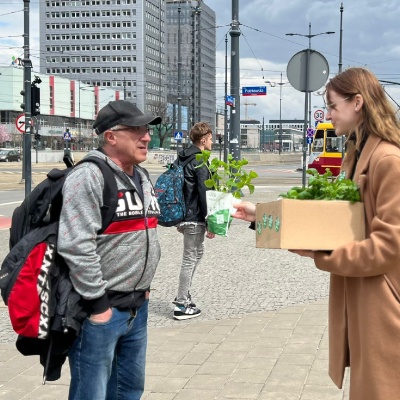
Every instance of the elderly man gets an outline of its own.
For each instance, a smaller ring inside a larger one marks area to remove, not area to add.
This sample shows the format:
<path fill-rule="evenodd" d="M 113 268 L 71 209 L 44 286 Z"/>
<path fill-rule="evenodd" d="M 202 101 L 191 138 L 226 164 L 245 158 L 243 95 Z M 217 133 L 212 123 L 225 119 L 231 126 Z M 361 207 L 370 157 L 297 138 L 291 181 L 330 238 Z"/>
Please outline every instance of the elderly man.
<path fill-rule="evenodd" d="M 74 342 L 69 352 L 71 379 L 69 400 L 109 399 L 129 400 L 140 399 L 144 389 L 144 383 L 147 337 L 148 302 L 150 285 L 160 258 L 160 249 L 156 229 L 159 209 L 148 174 L 139 164 L 146 160 L 150 138 L 148 125 L 159 124 L 162 118 L 143 113 L 129 101 L 111 101 L 100 110 L 93 126 L 99 137 L 99 148 L 89 153 L 106 161 L 114 172 L 118 190 L 118 204 L 113 220 L 102 234 L 97 233 L 101 226 L 101 209 L 103 198 L 104 178 L 98 166 L 90 162 L 79 165 L 68 175 L 63 188 L 63 205 L 61 213 L 58 244 L 58 250 L 68 264 L 73 287 L 80 295 L 89 315 L 83 323 L 79 336 Z"/>

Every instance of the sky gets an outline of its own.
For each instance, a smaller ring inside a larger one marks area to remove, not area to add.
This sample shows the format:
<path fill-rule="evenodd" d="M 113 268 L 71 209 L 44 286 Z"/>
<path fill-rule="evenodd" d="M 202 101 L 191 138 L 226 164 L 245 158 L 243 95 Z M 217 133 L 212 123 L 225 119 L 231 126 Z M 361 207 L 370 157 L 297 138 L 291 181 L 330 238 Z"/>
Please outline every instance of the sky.
<path fill-rule="evenodd" d="M 346 0 L 342 1 L 330 0 L 239 0 L 239 19 L 241 35 L 239 42 L 240 68 L 240 86 L 267 86 L 267 96 L 241 97 L 241 120 L 245 115 L 246 107 L 249 118 L 267 122 L 272 119 L 279 119 L 280 111 L 283 119 L 304 119 L 304 93 L 298 91 L 292 87 L 287 78 L 287 66 L 293 55 L 309 47 L 309 38 L 300 36 L 287 36 L 286 33 L 309 34 L 309 23 L 311 23 L 311 34 L 316 36 L 311 39 L 311 48 L 322 54 L 327 60 L 329 67 L 329 76 L 333 77 L 339 70 L 340 24 L 342 14 L 342 69 L 355 66 L 368 68 L 381 80 L 395 83 L 383 83 L 385 90 L 394 101 L 393 105 L 400 102 L 400 74 L 400 49 L 399 34 L 400 8 L 397 0 Z M 0 74 L 3 66 L 10 65 L 12 58 L 23 55 L 23 33 L 24 27 L 23 0 L 0 0 Z M 231 43 L 229 34 L 230 24 L 232 20 L 232 0 L 205 0 L 206 4 L 216 12 L 217 58 L 216 80 L 217 96 L 217 109 L 224 110 L 225 58 L 225 35 L 228 39 L 228 93 L 230 85 L 230 65 Z M 31 57 L 35 71 L 39 71 L 39 23 L 38 8 L 39 0 L 30 0 L 30 39 Z M 323 106 L 323 101 L 319 93 L 323 88 L 311 94 L 311 107 L 312 115 Z M 333 30 L 335 34 L 318 34 Z M 245 107 L 245 102 L 256 104 Z M 281 73 L 283 86 L 273 84 L 281 82 Z M 339 11 L 343 3 L 343 14 Z"/>

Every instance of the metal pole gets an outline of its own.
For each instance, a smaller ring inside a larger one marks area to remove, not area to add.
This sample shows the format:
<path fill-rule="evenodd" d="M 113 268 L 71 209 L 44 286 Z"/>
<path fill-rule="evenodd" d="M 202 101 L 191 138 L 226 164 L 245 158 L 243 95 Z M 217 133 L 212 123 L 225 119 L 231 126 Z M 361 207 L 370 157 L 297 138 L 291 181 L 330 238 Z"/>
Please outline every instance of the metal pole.
<path fill-rule="evenodd" d="M 308 126 L 311 127 L 311 91 L 308 94 Z M 308 34 L 309 40 L 309 49 L 311 49 L 311 37 L 312 39 L 311 30 L 311 21 L 309 24 L 309 36 Z M 308 147 L 310 147 L 309 145 Z"/>
<path fill-rule="evenodd" d="M 338 72 L 341 73 L 342 71 L 342 40 L 343 30 L 342 26 L 343 22 L 343 12 L 344 8 L 343 7 L 343 3 L 341 3 L 340 12 L 340 36 L 339 55 L 339 59 Z M 341 138 L 342 150 L 342 160 L 344 159 L 345 155 L 345 137 L 343 134 Z"/>
<path fill-rule="evenodd" d="M 81 93 L 80 80 L 79 82 L 79 142 L 81 139 L 81 106 Z M 68 149 L 68 145 L 70 149 L 71 147 L 70 141 L 67 141 L 67 151 Z"/>
<path fill-rule="evenodd" d="M 35 118 L 32 117 L 32 120 L 34 120 L 34 127 L 33 125 L 35 135 L 36 147 L 35 151 L 36 159 L 36 165 L 38 162 L 38 152 L 39 140 L 37 139 L 36 138 L 39 133 L 39 130 L 37 122 L 37 117 Z"/>
<path fill-rule="evenodd" d="M 260 151 L 263 151 L 264 149 L 264 139 L 265 135 L 264 130 L 265 125 L 264 124 L 264 117 L 263 115 L 262 126 L 262 132 L 260 138 Z"/>
<path fill-rule="evenodd" d="M 280 102 L 279 117 L 280 121 L 279 136 L 279 155 L 281 154 L 282 150 L 282 117 L 281 113 L 282 105 L 282 84 L 283 86 L 282 77 L 282 73 L 281 71 L 280 78 L 281 76 L 280 83 Z"/>
<path fill-rule="evenodd" d="M 124 82 L 123 86 L 124 94 L 124 100 L 126 100 L 126 78 L 124 77 L 123 84 Z"/>
<path fill-rule="evenodd" d="M 192 124 L 194 124 L 199 121 L 197 121 L 196 107 L 197 103 L 196 90 L 196 38 L 196 8 L 195 8 L 192 13 Z"/>
<path fill-rule="evenodd" d="M 178 78 L 177 87 L 177 105 L 178 109 L 177 124 L 177 128 L 178 132 L 182 132 L 182 121 L 181 102 L 182 98 L 181 97 L 181 5 L 179 2 L 178 7 L 178 75 L 177 80 Z M 177 144 L 176 146 L 177 152 L 178 154 L 181 149 L 181 145 L 180 147 L 181 142 L 177 139 Z"/>
<path fill-rule="evenodd" d="M 240 95 L 239 91 L 240 87 L 239 46 L 239 38 L 241 34 L 239 27 L 239 0 L 232 0 L 232 20 L 230 33 L 231 39 L 231 95 L 233 96 L 235 103 L 234 107 L 231 107 L 230 122 L 230 140 L 229 144 L 230 152 L 235 160 L 239 160 L 241 156 L 240 118 Z"/>
<path fill-rule="evenodd" d="M 25 181 L 25 198 L 31 193 L 32 178 L 31 174 L 32 170 L 31 159 L 31 145 L 32 141 L 31 136 L 32 131 L 31 120 L 31 70 L 32 66 L 30 58 L 29 39 L 29 34 L 30 0 L 24 0 L 24 58 L 23 62 L 24 68 L 24 80 L 25 102 L 25 126 L 23 164 Z M 27 204 L 28 208 L 29 204 Z"/>
<path fill-rule="evenodd" d="M 311 50 L 307 48 L 306 67 L 306 80 L 305 103 L 304 121 L 303 138 L 303 145 L 302 168 L 302 186 L 305 187 L 306 185 L 306 177 L 307 161 L 306 163 L 307 155 L 307 122 L 308 106 L 309 84 L 309 78 L 310 60 L 310 56 Z"/>
<path fill-rule="evenodd" d="M 227 54 L 228 42 L 227 33 L 225 36 L 225 97 L 224 101 L 225 105 L 224 112 L 224 162 L 227 162 L 228 157 L 229 145 L 228 121 L 228 109 L 226 99 L 228 94 L 227 91 Z"/>
<path fill-rule="evenodd" d="M 344 8 L 343 7 L 343 3 L 341 3 L 340 12 L 340 36 L 339 55 L 339 59 L 338 72 L 341 73 L 342 71 L 342 42 L 343 30 L 342 26 L 343 20 L 343 12 Z"/>
<path fill-rule="evenodd" d="M 201 96 L 202 91 L 201 90 L 201 52 L 202 48 L 201 43 L 201 0 L 198 0 L 198 6 L 197 29 L 197 49 L 198 53 L 197 62 L 198 71 L 197 82 L 198 86 L 197 93 L 197 102 L 198 100 L 197 111 L 198 119 L 200 122 L 202 118 L 201 107 L 202 103 Z"/>

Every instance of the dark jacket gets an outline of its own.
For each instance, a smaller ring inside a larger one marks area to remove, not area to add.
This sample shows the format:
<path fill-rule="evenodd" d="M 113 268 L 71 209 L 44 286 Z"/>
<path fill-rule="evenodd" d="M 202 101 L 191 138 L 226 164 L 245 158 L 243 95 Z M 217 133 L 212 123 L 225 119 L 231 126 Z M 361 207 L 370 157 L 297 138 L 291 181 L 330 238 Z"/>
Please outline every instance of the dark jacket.
<path fill-rule="evenodd" d="M 196 145 L 192 145 L 189 147 L 179 152 L 179 162 L 184 162 L 187 158 L 192 157 L 193 159 L 185 166 L 184 171 L 185 181 L 183 189 L 186 207 L 186 214 L 184 222 L 204 222 L 207 215 L 206 192 L 209 189 L 205 186 L 204 181 L 210 178 L 210 174 L 206 166 L 203 166 L 199 168 L 194 168 L 201 163 L 197 161 L 194 155 L 202 152 Z"/>

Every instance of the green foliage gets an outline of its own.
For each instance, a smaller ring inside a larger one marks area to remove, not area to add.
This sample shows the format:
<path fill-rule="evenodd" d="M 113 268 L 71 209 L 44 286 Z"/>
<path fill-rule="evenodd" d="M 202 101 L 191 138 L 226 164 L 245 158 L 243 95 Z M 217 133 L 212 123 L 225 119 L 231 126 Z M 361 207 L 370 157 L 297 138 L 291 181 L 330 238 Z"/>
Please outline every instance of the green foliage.
<path fill-rule="evenodd" d="M 350 179 L 346 179 L 342 176 L 340 176 L 335 180 L 332 173 L 327 167 L 325 174 L 320 175 L 316 169 L 312 168 L 307 170 L 306 172 L 311 175 L 309 178 L 307 187 L 294 187 L 284 194 L 279 194 L 283 198 L 305 200 L 344 200 L 349 201 L 352 203 L 361 201 L 359 189 L 357 185 Z"/>
<path fill-rule="evenodd" d="M 246 172 L 243 167 L 249 163 L 246 159 L 234 160 L 231 154 L 228 155 L 228 162 L 221 161 L 217 158 L 213 158 L 210 162 L 211 151 L 203 150 L 201 154 L 196 154 L 196 160 L 202 163 L 198 167 L 205 165 L 210 172 L 211 178 L 204 182 L 207 188 L 226 193 L 232 193 L 233 197 L 238 198 L 243 196 L 241 189 L 247 186 L 251 195 L 254 191 L 254 185 L 250 182 L 259 176 L 255 171 Z"/>

